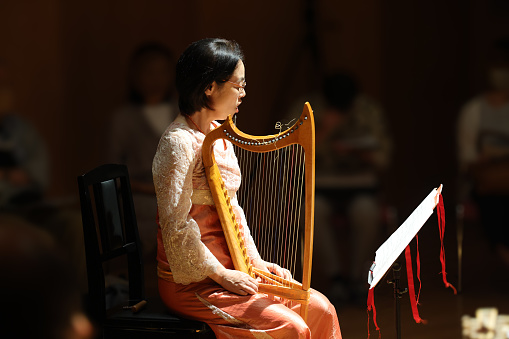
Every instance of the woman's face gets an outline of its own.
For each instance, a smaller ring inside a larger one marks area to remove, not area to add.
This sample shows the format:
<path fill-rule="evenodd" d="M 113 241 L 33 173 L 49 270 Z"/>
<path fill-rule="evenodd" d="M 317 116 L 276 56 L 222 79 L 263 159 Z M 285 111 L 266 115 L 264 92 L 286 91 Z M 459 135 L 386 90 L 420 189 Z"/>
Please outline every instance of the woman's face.
<path fill-rule="evenodd" d="M 210 98 L 211 107 L 215 110 L 211 113 L 214 115 L 213 120 L 225 120 L 229 115 L 233 115 L 239 111 L 238 108 L 242 101 L 242 98 L 246 96 L 246 93 L 244 88 L 245 84 L 245 70 L 243 62 L 240 59 L 230 79 L 221 86 L 218 86 L 217 83 L 213 83 L 213 89 L 210 93 L 209 100 Z"/>

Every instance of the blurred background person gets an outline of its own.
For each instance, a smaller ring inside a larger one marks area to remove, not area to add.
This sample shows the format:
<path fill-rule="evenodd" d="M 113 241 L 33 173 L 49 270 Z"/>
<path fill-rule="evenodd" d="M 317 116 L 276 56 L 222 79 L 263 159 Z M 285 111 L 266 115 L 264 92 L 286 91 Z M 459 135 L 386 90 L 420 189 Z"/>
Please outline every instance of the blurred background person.
<path fill-rule="evenodd" d="M 490 243 L 509 268 L 509 121 L 509 37 L 496 41 L 495 46 L 495 57 L 488 70 L 488 76 L 490 88 L 485 92 L 480 94 L 465 104 L 460 113 L 458 121 L 457 142 L 459 166 L 461 177 L 459 197 L 460 201 L 471 199 L 476 203 L 479 210 L 481 224 Z"/>
<path fill-rule="evenodd" d="M 2 274 L 0 281 L 0 288 L 3 292 L 3 301 L 6 306 L 0 309 L 0 326 L 1 336 L 7 338 L 85 339 L 93 337 L 94 330 L 90 322 L 83 312 L 80 294 L 71 262 L 67 261 L 67 255 L 62 252 L 50 234 L 44 230 L 18 218 L 4 215 L 0 217 L 0 270 Z"/>
<path fill-rule="evenodd" d="M 379 195 L 380 175 L 389 166 L 391 150 L 391 139 L 388 133 L 385 118 L 380 105 L 360 92 L 357 82 L 353 76 L 345 72 L 336 72 L 325 77 L 321 91 L 305 97 L 299 103 L 300 107 L 304 101 L 309 101 L 315 114 L 316 130 L 316 166 L 315 249 L 314 282 L 327 285 L 318 287 L 329 291 L 328 297 L 337 302 L 354 301 L 365 301 L 367 275 L 376 247 L 376 241 L 381 234 L 381 203 Z M 300 111 L 296 106 L 294 112 Z"/>
<path fill-rule="evenodd" d="M 49 159 L 45 143 L 32 125 L 15 112 L 14 103 L 14 94 L 9 83 L 7 65 L 0 59 L 0 207 L 3 211 L 20 212 L 20 208 L 41 201 L 49 183 Z"/>
<path fill-rule="evenodd" d="M 154 43 L 148 43 L 140 46 L 134 51 L 129 62 L 128 77 L 128 104 L 114 113 L 111 130 L 108 162 L 126 164 L 129 171 L 139 230 L 145 259 L 155 263 L 157 240 L 157 226 L 155 219 L 157 205 L 152 177 L 152 162 L 160 137 L 179 112 L 174 96 L 174 58 L 171 51 L 162 45 Z"/>

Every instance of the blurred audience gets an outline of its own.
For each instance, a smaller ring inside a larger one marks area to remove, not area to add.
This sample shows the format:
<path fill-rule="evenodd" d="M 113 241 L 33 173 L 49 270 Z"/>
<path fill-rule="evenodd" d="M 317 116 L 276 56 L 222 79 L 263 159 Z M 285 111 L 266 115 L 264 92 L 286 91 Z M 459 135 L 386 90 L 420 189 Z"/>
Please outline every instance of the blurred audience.
<path fill-rule="evenodd" d="M 347 73 L 339 72 L 327 76 L 324 80 L 321 92 L 308 95 L 294 108 L 293 112 L 301 112 L 303 101 L 309 101 L 315 114 L 316 128 L 316 157 L 315 256 L 313 274 L 317 276 L 316 282 L 327 284 L 330 298 L 339 302 L 364 300 L 367 286 L 367 274 L 376 249 L 376 241 L 381 234 L 381 202 L 379 197 L 380 173 L 389 166 L 391 150 L 391 142 L 383 112 L 378 103 L 361 93 L 354 77 Z"/>
<path fill-rule="evenodd" d="M 160 137 L 168 126 L 178 114 L 178 109 L 174 95 L 174 59 L 172 53 L 164 46 L 153 43 L 149 43 L 140 46 L 135 50 L 130 60 L 128 72 L 128 103 L 114 114 L 112 122 L 108 162 L 126 164 L 129 171 L 138 224 L 144 255 L 147 259 L 154 260 L 156 252 L 157 226 L 155 219 L 157 206 L 154 187 L 152 179 L 152 162 Z"/>
<path fill-rule="evenodd" d="M 82 311 L 80 293 L 77 287 L 76 279 L 72 265 L 67 259 L 67 255 L 60 251 L 51 235 L 47 232 L 20 219 L 11 216 L 1 215 L 0 220 L 0 271 L 2 275 L 0 282 L 0 288 L 3 292 L 3 300 L 4 305 L 0 310 L 0 336 L 7 338 L 28 338 L 67 339 L 92 338 L 94 330 L 90 322 Z"/>
<path fill-rule="evenodd" d="M 83 237 L 79 210 L 72 205 L 48 200 L 45 195 L 49 187 L 50 175 L 50 160 L 45 142 L 34 127 L 21 116 L 15 112 L 14 94 L 10 84 L 12 73 L 10 74 L 5 62 L 0 61 L 0 216 L 32 223 L 40 228 L 50 232 L 72 261 L 72 265 L 79 277 L 79 287 L 84 291 L 86 287 L 85 263 Z"/>
<path fill-rule="evenodd" d="M 480 94 L 465 104 L 460 113 L 458 123 L 458 155 L 460 172 L 462 180 L 460 184 L 460 201 L 472 199 L 477 203 L 482 225 L 490 242 L 509 268 L 509 121 L 509 38 L 499 40 L 495 45 L 496 56 L 488 71 L 490 87 L 486 92 Z"/>

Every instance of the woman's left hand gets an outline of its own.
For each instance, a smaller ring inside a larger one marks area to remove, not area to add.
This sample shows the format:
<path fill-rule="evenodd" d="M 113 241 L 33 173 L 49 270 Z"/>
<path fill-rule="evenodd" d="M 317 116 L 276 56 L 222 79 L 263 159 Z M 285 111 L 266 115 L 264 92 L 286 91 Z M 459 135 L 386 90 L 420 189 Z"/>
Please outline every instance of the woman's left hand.
<path fill-rule="evenodd" d="M 267 262 L 259 258 L 257 260 L 253 261 L 253 265 L 258 268 L 267 272 L 272 273 L 284 279 L 288 280 L 292 280 L 292 276 L 290 271 L 279 266 L 279 265 L 272 263 Z"/>

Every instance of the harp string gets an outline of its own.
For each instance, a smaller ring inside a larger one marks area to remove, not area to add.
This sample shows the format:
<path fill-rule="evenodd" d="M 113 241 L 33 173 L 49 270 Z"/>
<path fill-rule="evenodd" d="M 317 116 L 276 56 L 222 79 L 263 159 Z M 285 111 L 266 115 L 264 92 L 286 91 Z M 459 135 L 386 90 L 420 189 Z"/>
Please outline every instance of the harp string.
<path fill-rule="evenodd" d="M 259 179 L 256 175 L 256 168 L 259 168 L 260 159 L 259 154 L 254 155 L 254 168 L 250 169 L 245 169 L 250 171 L 250 175 L 252 179 L 253 185 L 248 188 L 250 193 L 249 194 L 252 198 L 250 206 L 251 210 L 250 221 L 255 227 L 255 232 L 257 232 L 253 235 L 257 237 L 254 238 L 257 243 L 261 242 L 260 241 L 260 223 L 255 220 L 259 218 L 260 198 L 262 196 L 262 192 L 261 192 L 255 188 L 259 185 Z M 246 157 L 248 153 L 246 150 L 242 150 Z M 249 157 L 250 159 L 253 157 Z"/>
<path fill-rule="evenodd" d="M 277 153 L 283 153 L 283 157 L 281 154 L 278 154 L 277 160 L 278 166 L 278 181 L 276 181 L 278 184 L 278 195 L 279 207 L 276 215 L 278 220 L 276 224 L 274 225 L 277 231 L 276 234 L 276 239 L 272 238 L 272 245 L 275 261 L 277 263 L 283 266 L 285 264 L 281 262 L 281 252 L 276 249 L 280 248 L 282 250 L 281 238 L 282 240 L 281 233 L 283 225 L 282 218 L 282 207 L 284 203 L 284 191 L 282 186 L 284 185 L 283 167 L 284 165 L 283 158 L 285 152 L 282 150 Z M 279 247 L 276 244 L 281 244 Z"/>
<path fill-rule="evenodd" d="M 289 233 L 293 232 L 293 226 L 291 222 L 292 218 L 291 217 L 292 214 L 291 209 L 295 200 L 293 195 L 293 191 L 294 187 L 292 187 L 294 178 L 293 179 L 294 171 L 294 164 L 295 148 L 293 144 L 291 147 L 292 156 L 289 158 L 291 159 L 290 166 L 289 189 L 288 187 L 289 196 L 287 205 L 286 220 L 285 240 L 285 244 L 289 244 L 288 235 Z M 285 250 L 284 257 L 285 266 L 290 268 L 290 251 Z M 289 249 L 292 248 L 291 243 L 288 246 Z M 288 254 L 288 259 L 287 257 Z"/>
<path fill-rule="evenodd" d="M 303 189 L 305 170 L 304 172 L 305 155 L 302 147 L 298 146 L 298 157 L 299 163 L 297 176 L 297 184 L 296 197 L 297 204 L 293 207 L 295 207 L 294 218 L 294 227 L 295 229 L 293 233 L 293 247 L 297 248 L 300 231 L 301 213 L 301 209 L 303 205 Z M 297 255 L 297 251 L 294 251 L 294 255 L 292 263 L 292 270 L 294 273 L 296 269 Z"/>
<path fill-rule="evenodd" d="M 270 216 L 269 214 L 268 222 L 265 226 L 266 238 L 267 240 L 264 244 L 264 246 L 269 247 L 266 245 L 272 242 L 272 244 L 277 236 L 278 216 L 277 209 L 279 205 L 280 197 L 280 184 L 276 185 L 272 184 L 273 198 L 273 206 Z M 271 159 L 270 159 L 274 166 L 268 166 L 270 173 L 270 183 L 278 183 L 277 179 L 279 178 L 280 169 L 279 164 L 276 158 L 279 150 L 274 153 L 275 154 L 271 154 Z M 270 246 L 270 249 L 267 249 L 269 261 L 277 263 L 277 259 L 275 255 L 275 246 Z"/>
<path fill-rule="evenodd" d="M 291 146 L 292 150 L 292 153 L 290 167 L 289 190 L 288 188 L 289 196 L 287 206 L 286 221 L 285 240 L 285 244 L 289 243 L 288 242 L 288 230 L 291 226 L 290 221 L 290 216 L 291 216 L 290 212 L 292 197 L 292 188 L 293 172 L 294 160 L 295 152 L 294 145 Z M 285 266 L 288 267 L 288 262 L 286 257 L 287 253 L 286 249 L 285 247 L 284 260 Z"/>
<path fill-rule="evenodd" d="M 285 179 L 286 175 L 286 164 L 285 159 L 286 153 L 284 150 L 280 150 L 277 160 L 279 165 L 278 172 L 278 194 L 279 208 L 276 215 L 278 219 L 276 226 L 277 232 L 277 238 L 273 240 L 273 247 L 277 250 L 275 253 L 275 262 L 284 267 L 284 262 L 282 262 L 282 254 L 284 246 L 283 237 L 282 235 L 284 226 L 283 209 L 285 203 L 286 193 L 285 185 L 286 183 Z"/>
<path fill-rule="evenodd" d="M 288 241 L 288 234 L 292 227 L 292 226 L 289 222 L 291 205 L 293 204 L 292 186 L 293 174 L 293 155 L 294 157 L 293 149 L 293 145 L 288 148 L 287 153 L 287 164 L 288 168 L 286 180 L 286 190 L 287 194 L 286 209 L 284 216 L 286 219 L 285 221 L 284 238 L 285 249 L 283 255 L 283 259 L 284 267 L 289 267 L 289 253 L 291 249 L 290 243 Z"/>
<path fill-rule="evenodd" d="M 285 217 L 285 209 L 289 202 L 288 192 L 288 153 L 286 148 L 280 151 L 278 156 L 279 164 L 279 201 L 280 203 L 278 211 L 278 215 L 279 219 L 277 225 L 278 233 L 278 237 L 274 246 L 279 248 L 278 255 L 276 259 L 280 266 L 287 268 L 286 258 L 285 254 L 287 250 L 288 245 L 285 240 L 285 232 L 287 229 L 287 221 Z M 279 246 L 276 244 L 280 244 Z"/>
<path fill-rule="evenodd" d="M 259 187 L 263 188 L 262 189 L 260 195 L 261 196 L 269 196 L 273 193 L 269 190 L 271 189 L 266 183 L 267 178 L 266 177 L 267 174 L 265 170 L 267 158 L 267 154 L 263 153 L 260 158 L 261 158 L 261 166 L 258 167 L 261 168 L 261 175 Z M 259 230 L 258 228 L 259 232 L 258 238 L 261 239 L 259 243 L 264 243 L 268 240 L 266 238 L 266 234 L 264 231 L 265 226 L 268 222 L 267 217 L 268 219 L 269 213 L 265 214 L 260 211 L 258 213 Z M 260 209 L 266 208 L 266 202 L 261 198 L 259 199 L 260 205 Z M 263 254 L 266 258 L 267 254 L 264 247 L 264 249 Z"/>

